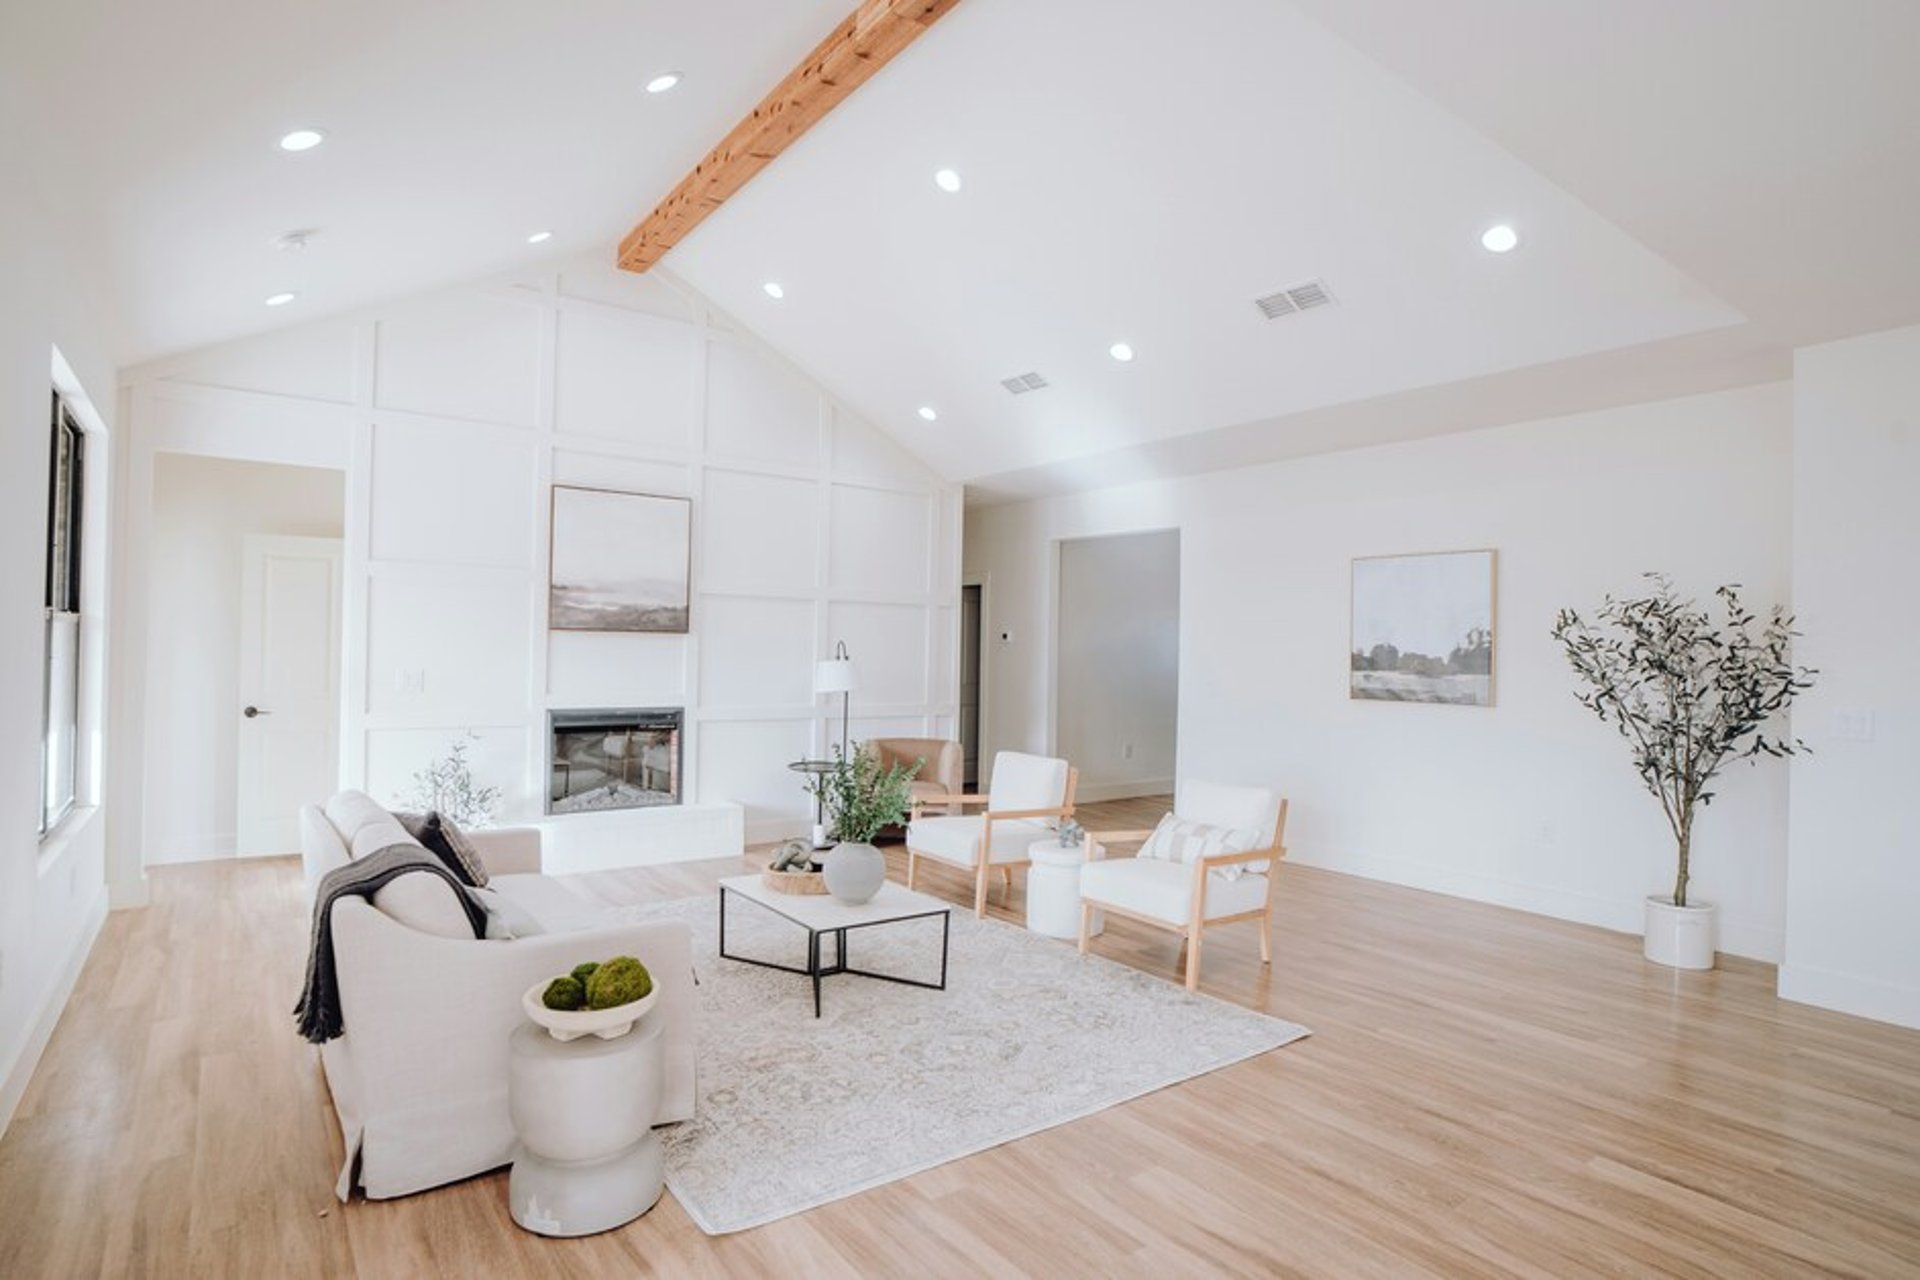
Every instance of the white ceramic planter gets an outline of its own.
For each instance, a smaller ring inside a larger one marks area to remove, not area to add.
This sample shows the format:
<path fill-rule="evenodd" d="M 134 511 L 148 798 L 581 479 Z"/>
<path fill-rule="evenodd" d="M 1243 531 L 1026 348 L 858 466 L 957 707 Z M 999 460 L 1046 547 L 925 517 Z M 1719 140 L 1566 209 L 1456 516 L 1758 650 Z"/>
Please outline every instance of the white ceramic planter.
<path fill-rule="evenodd" d="M 1686 970 L 1707 970 L 1714 968 L 1716 949 L 1716 908 L 1709 904 L 1693 904 L 1683 907 L 1674 906 L 1670 898 L 1650 896 L 1646 901 L 1643 948 L 1646 959 L 1655 963 Z"/>
<path fill-rule="evenodd" d="M 866 903 L 876 895 L 886 881 L 886 862 L 884 854 L 875 846 L 862 842 L 842 842 L 828 852 L 823 860 L 823 874 L 827 890 L 839 901 L 855 905 Z"/>
<path fill-rule="evenodd" d="M 602 1039 L 614 1039 L 626 1034 L 652 1006 L 658 994 L 657 987 L 642 999 L 606 1009 L 567 1011 L 546 1008 L 541 998 L 550 979 L 543 979 L 527 989 L 523 996 L 523 1010 L 531 1021 L 544 1028 L 555 1040 L 570 1041 L 590 1034 Z"/>

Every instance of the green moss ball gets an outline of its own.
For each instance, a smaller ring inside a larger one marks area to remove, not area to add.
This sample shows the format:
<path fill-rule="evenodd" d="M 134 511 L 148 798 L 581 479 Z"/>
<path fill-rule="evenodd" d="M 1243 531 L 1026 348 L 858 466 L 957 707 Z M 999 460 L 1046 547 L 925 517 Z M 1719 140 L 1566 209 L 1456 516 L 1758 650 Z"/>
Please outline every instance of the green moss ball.
<path fill-rule="evenodd" d="M 581 984 L 583 988 L 587 985 L 594 971 L 600 967 L 598 962 L 586 962 L 574 967 L 570 975 Z"/>
<path fill-rule="evenodd" d="M 650 973 L 638 959 L 630 956 L 619 956 L 603 963 L 593 973 L 586 986 L 587 1007 L 597 1010 L 610 1008 L 642 999 L 652 992 L 653 985 Z"/>
<path fill-rule="evenodd" d="M 578 1011 L 587 1004 L 587 992 L 584 984 L 570 974 L 553 979 L 543 991 L 542 1003 L 549 1009 L 564 1011 Z"/>

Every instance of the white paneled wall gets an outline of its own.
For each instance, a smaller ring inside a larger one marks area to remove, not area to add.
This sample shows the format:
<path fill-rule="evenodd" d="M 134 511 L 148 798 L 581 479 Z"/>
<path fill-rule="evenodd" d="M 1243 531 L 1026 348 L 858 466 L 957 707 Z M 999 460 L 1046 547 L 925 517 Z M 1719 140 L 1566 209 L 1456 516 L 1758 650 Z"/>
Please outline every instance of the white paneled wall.
<path fill-rule="evenodd" d="M 470 730 L 477 774 L 505 791 L 504 818 L 529 820 L 542 814 L 545 712 L 556 706 L 684 705 L 688 798 L 744 804 L 749 839 L 799 831 L 810 810 L 789 763 L 838 741 L 837 707 L 811 693 L 812 663 L 845 639 L 861 673 L 853 708 L 863 733 L 950 734 L 954 718 L 960 495 L 840 406 L 817 385 L 668 278 L 631 278 L 595 263 L 565 265 L 543 275 L 460 289 L 136 369 L 133 384 L 166 387 L 169 412 L 233 413 L 226 399 L 264 394 L 328 403 L 348 438 L 345 779 L 391 799 L 425 761 Z M 693 498 L 692 632 L 684 636 L 547 632 L 546 617 L 550 484 L 560 482 Z"/>

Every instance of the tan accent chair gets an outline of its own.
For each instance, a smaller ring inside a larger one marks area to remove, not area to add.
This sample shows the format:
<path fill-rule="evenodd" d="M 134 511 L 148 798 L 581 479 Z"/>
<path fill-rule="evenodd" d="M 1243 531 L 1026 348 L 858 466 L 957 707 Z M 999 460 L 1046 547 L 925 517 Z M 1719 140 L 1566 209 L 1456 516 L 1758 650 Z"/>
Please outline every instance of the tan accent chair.
<path fill-rule="evenodd" d="M 1086 832 L 1081 883 L 1080 952 L 1088 951 L 1092 913 L 1098 909 L 1180 934 L 1185 942 L 1185 985 L 1190 991 L 1198 989 L 1204 929 L 1250 919 L 1259 921 L 1261 964 L 1271 965 L 1270 918 L 1280 862 L 1287 853 L 1282 841 L 1289 803 L 1269 788 L 1225 786 L 1189 780 L 1180 785 L 1173 816 L 1218 827 L 1259 832 L 1261 846 L 1247 851 L 1195 857 L 1191 862 L 1142 857 L 1101 860 L 1102 843 L 1146 842 L 1153 830 Z M 1246 868 L 1236 875 L 1222 873 L 1227 868 Z"/>
<path fill-rule="evenodd" d="M 1010 893 L 1013 867 L 1028 862 L 1028 847 L 1054 834 L 1048 819 L 1063 820 L 1073 814 L 1078 772 L 1064 760 L 1003 751 L 995 756 L 988 795 L 950 794 L 926 797 L 915 802 L 907 835 L 909 889 L 916 886 L 919 861 L 925 857 L 975 873 L 975 917 L 984 916 L 989 872 L 997 867 Z M 985 807 L 985 813 L 925 816 L 924 809 L 942 807 Z"/>
<path fill-rule="evenodd" d="M 896 764 L 903 768 L 911 768 L 918 763 L 921 767 L 910 786 L 915 803 L 924 798 L 957 794 L 963 790 L 964 754 L 962 743 L 938 738 L 876 738 L 865 740 L 861 749 L 875 755 L 883 768 Z"/>

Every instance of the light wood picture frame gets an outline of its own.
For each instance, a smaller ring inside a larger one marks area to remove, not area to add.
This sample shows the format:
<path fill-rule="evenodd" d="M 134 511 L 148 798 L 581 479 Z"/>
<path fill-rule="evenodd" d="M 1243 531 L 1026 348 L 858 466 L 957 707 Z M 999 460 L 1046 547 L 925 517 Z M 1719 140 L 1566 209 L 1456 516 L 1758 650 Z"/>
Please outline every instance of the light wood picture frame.
<path fill-rule="evenodd" d="M 1351 700 L 1412 702 L 1488 707 L 1493 705 L 1496 646 L 1497 551 L 1491 549 L 1469 550 L 1355 558 L 1352 562 L 1349 659 L 1349 695 Z"/>
<path fill-rule="evenodd" d="M 637 493 L 556 484 L 552 488 L 549 579 L 549 629 L 555 631 L 598 631 L 685 634 L 690 630 L 691 498 Z"/>

